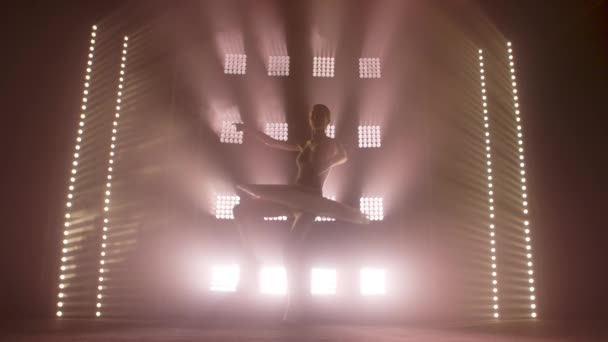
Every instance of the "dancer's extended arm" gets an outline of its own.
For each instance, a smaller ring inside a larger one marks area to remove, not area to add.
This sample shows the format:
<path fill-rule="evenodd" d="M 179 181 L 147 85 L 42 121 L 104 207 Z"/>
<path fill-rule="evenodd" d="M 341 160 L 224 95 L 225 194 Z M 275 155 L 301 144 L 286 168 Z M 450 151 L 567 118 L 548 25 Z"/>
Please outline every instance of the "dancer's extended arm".
<path fill-rule="evenodd" d="M 252 135 L 266 145 L 270 147 L 288 151 L 294 151 L 299 152 L 302 150 L 301 146 L 274 139 L 262 132 L 249 125 L 244 124 L 240 123 L 235 123 L 236 131 L 242 131 L 249 135 Z"/>

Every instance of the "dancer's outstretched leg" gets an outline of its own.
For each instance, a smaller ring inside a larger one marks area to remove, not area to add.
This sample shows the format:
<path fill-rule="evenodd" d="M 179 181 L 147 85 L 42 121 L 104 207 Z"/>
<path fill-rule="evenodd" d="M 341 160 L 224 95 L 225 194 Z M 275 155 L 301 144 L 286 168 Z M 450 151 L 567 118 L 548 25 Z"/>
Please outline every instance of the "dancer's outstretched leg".
<path fill-rule="evenodd" d="M 306 297 L 310 281 L 306 266 L 304 247 L 304 243 L 314 221 L 314 215 L 303 213 L 298 213 L 295 217 L 287 238 L 284 251 L 284 257 L 287 276 L 288 292 L 283 315 L 283 321 L 294 321 L 298 319 L 301 313 L 302 305 Z"/>
<path fill-rule="evenodd" d="M 261 263 L 254 247 L 255 241 L 255 228 L 262 222 L 264 217 L 284 216 L 289 214 L 289 210 L 277 204 L 262 200 L 254 199 L 250 199 L 246 197 L 242 197 L 241 203 L 233 208 L 236 226 L 239 234 L 241 255 L 240 270 L 239 292 L 248 294 L 252 294 L 257 290 L 258 284 L 257 276 Z"/>

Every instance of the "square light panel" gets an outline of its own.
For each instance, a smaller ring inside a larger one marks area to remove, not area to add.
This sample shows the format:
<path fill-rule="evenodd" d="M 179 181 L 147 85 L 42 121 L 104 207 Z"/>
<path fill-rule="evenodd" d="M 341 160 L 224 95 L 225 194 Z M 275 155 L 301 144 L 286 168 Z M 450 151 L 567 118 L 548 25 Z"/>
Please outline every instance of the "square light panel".
<path fill-rule="evenodd" d="M 313 268 L 311 274 L 311 295 L 335 295 L 337 287 L 336 273 L 336 269 Z"/>
<path fill-rule="evenodd" d="M 290 60 L 290 56 L 269 56 L 268 65 L 268 76 L 288 76 L 289 74 Z"/>
<path fill-rule="evenodd" d="M 242 75 L 246 74 L 247 56 L 243 54 L 225 54 L 224 73 L 227 74 L 238 74 Z"/>
<path fill-rule="evenodd" d="M 216 215 L 215 213 L 217 219 L 234 219 L 233 209 L 236 205 L 240 203 L 240 197 L 235 195 L 218 195 L 216 201 Z"/>
<path fill-rule="evenodd" d="M 223 121 L 222 123 L 220 135 L 220 142 L 230 144 L 242 144 L 243 140 L 244 132 L 240 131 L 237 131 L 233 124 L 236 122 L 230 121 Z"/>
<path fill-rule="evenodd" d="M 358 126 L 358 138 L 360 148 L 377 148 L 381 147 L 381 139 L 380 126 Z"/>
<path fill-rule="evenodd" d="M 265 134 L 266 134 L 276 140 L 287 141 L 288 137 L 288 124 L 286 123 L 266 123 L 265 128 Z"/>
<path fill-rule="evenodd" d="M 313 77 L 334 77 L 335 61 L 334 57 L 313 57 Z"/>
<path fill-rule="evenodd" d="M 359 74 L 360 78 L 381 78 L 380 58 L 359 58 Z"/>
<path fill-rule="evenodd" d="M 380 221 L 384 219 L 383 210 L 383 198 L 379 197 L 362 197 L 360 200 L 360 209 L 363 214 L 365 214 L 368 219 L 372 221 Z"/>
<path fill-rule="evenodd" d="M 360 270 L 360 291 L 361 295 L 368 296 L 377 296 L 386 294 L 386 271 L 383 269 L 364 268 Z"/>

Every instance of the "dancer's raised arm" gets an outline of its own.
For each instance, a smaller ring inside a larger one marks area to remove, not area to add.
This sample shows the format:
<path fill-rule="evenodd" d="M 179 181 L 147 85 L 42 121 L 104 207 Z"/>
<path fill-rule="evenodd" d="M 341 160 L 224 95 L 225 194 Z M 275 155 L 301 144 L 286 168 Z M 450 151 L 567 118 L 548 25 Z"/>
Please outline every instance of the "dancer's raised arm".
<path fill-rule="evenodd" d="M 300 152 L 303 148 L 299 145 L 293 144 L 278 140 L 272 138 L 266 134 L 249 125 L 241 123 L 233 123 L 237 131 L 242 131 L 249 135 L 253 135 L 257 139 L 269 147 L 283 150 L 290 151 Z"/>

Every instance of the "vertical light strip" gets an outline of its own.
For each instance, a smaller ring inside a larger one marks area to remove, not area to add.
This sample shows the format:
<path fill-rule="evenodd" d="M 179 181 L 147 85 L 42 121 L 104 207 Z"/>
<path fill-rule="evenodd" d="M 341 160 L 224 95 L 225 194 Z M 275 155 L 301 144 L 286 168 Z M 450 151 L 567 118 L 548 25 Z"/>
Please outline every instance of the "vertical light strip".
<path fill-rule="evenodd" d="M 110 205 L 112 182 L 112 175 L 114 167 L 114 161 L 118 129 L 118 125 L 124 92 L 123 86 L 124 82 L 128 43 L 128 37 L 125 35 L 123 43 L 119 76 L 119 80 L 117 92 L 115 117 L 112 126 L 112 130 L 109 154 L 103 213 L 104 217 L 103 223 L 100 259 L 96 311 L 96 317 L 101 317 L 102 313 L 103 298 L 106 287 L 104 284 L 104 277 L 107 277 L 108 267 L 106 264 L 108 234 L 110 223 Z"/>
<path fill-rule="evenodd" d="M 62 251 L 59 281 L 59 285 L 56 316 L 59 317 L 63 316 L 63 312 L 65 305 L 64 301 L 66 297 L 65 290 L 68 285 L 65 281 L 66 279 L 66 270 L 68 269 L 69 251 L 70 240 L 69 236 L 71 232 L 71 210 L 73 205 L 72 200 L 73 200 L 76 182 L 76 175 L 77 175 L 83 135 L 87 116 L 87 107 L 93 62 L 94 52 L 97 33 L 97 27 L 95 24 L 92 28 L 85 77 L 80 119 L 78 127 L 75 149 L 73 156 L 71 173 L 67 197 L 64 230 L 64 238 L 62 242 Z"/>
<path fill-rule="evenodd" d="M 484 135 L 486 159 L 488 187 L 489 224 L 490 242 L 490 260 L 492 271 L 492 306 L 494 318 L 499 318 L 498 291 L 497 268 L 496 243 L 494 203 L 494 197 L 492 160 L 491 147 L 489 118 L 488 109 L 486 87 L 486 81 L 484 63 L 483 50 L 478 50 L 479 56 L 481 95 L 483 109 L 484 131 Z"/>
<path fill-rule="evenodd" d="M 523 236 L 527 261 L 527 266 L 528 282 L 530 294 L 530 316 L 536 319 L 537 315 L 536 310 L 534 280 L 533 273 L 534 275 L 532 258 L 529 215 L 525 165 L 524 158 L 523 135 L 520 115 L 519 102 L 515 70 L 515 66 L 513 53 L 511 42 L 507 42 L 507 48 L 509 63 L 511 86 L 512 86 L 513 106 L 514 114 L 516 123 L 518 150 L 521 196 L 523 217 L 522 228 L 524 232 Z"/>

